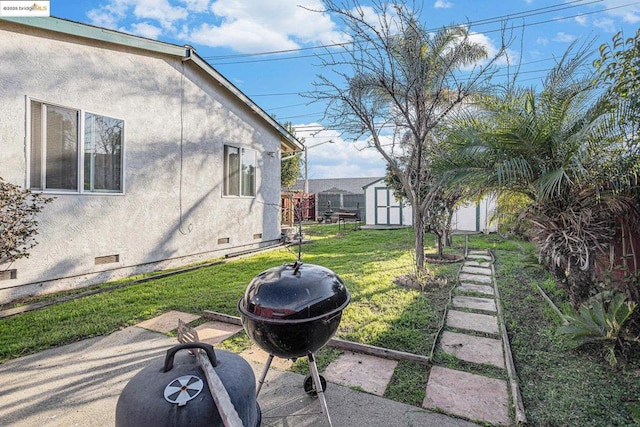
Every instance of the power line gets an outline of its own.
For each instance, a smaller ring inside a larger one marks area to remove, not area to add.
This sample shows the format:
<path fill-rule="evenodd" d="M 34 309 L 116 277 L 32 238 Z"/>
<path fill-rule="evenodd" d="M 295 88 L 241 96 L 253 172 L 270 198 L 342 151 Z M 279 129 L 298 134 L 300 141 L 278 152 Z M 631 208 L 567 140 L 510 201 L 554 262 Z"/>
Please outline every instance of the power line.
<path fill-rule="evenodd" d="M 582 0 L 575 0 L 564 3 L 561 3 L 543 7 L 531 9 L 526 11 L 509 14 L 467 22 L 469 26 L 490 24 L 502 21 L 506 19 L 514 19 L 550 13 L 559 11 L 588 5 L 601 2 L 604 0 L 592 0 L 585 2 Z M 298 48 L 241 54 L 224 55 L 203 57 L 206 60 L 215 60 L 252 57 L 257 56 L 263 56 L 296 52 L 311 50 L 332 48 L 352 44 L 352 42 L 344 42 L 342 43 L 335 43 L 316 46 Z M 428 31 L 438 31 L 441 27 L 436 27 L 425 30 Z"/>
<path fill-rule="evenodd" d="M 597 14 L 640 4 L 640 0 L 622 5 L 614 6 L 594 11 L 587 11 L 572 15 L 554 18 L 530 23 L 524 23 L 513 28 L 524 28 L 571 19 L 581 16 Z M 319 54 L 290 56 L 274 58 L 268 58 L 238 61 L 234 61 L 214 63 L 216 66 L 225 65 L 232 65 L 254 63 L 282 61 L 303 59 L 308 58 L 314 58 L 331 55 L 333 53 L 317 53 Z M 482 34 L 496 33 L 504 30 L 500 28 L 483 31 Z M 590 2 L 571 7 L 575 7 L 582 6 L 594 3 L 602 2 L 604 0 L 593 0 Z M 529 14 L 528 16 L 540 15 L 544 13 Z M 554 11 L 570 8 L 566 7 L 555 10 Z M 440 28 L 436 28 L 428 31 L 436 31 Z M 205 57 L 204 59 L 210 59 L 215 57 Z M 246 54 L 251 56 L 260 54 Z M 573 0 L 577 2 L 582 0 Z M 307 50 L 312 48 L 303 48 Z M 516 17 L 521 18 L 526 16 Z M 341 45 L 346 45 L 346 42 Z"/>

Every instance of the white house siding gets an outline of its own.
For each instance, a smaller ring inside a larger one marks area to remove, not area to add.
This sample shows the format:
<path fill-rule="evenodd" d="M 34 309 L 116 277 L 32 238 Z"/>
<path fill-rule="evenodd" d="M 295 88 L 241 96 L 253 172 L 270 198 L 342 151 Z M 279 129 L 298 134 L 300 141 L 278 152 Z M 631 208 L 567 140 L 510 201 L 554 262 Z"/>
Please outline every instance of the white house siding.
<path fill-rule="evenodd" d="M 383 178 L 382 178 L 365 186 L 366 220 L 366 225 L 371 226 L 384 226 L 393 225 L 412 226 L 412 210 L 411 206 L 397 200 L 390 189 L 387 188 Z"/>
<path fill-rule="evenodd" d="M 365 187 L 366 212 L 366 225 L 371 226 L 401 225 L 406 226 L 412 226 L 412 207 L 407 204 L 401 203 L 394 198 L 391 190 L 387 188 L 383 178 Z M 456 231 L 481 232 L 496 232 L 498 228 L 496 223 L 491 221 L 497 209 L 497 200 L 495 196 L 486 196 L 479 202 L 469 202 L 457 208 L 452 216 L 452 229 Z"/>
<path fill-rule="evenodd" d="M 10 183 L 26 186 L 28 177 L 26 147 L 29 141 L 27 121 L 28 99 L 32 99 L 124 120 L 124 194 L 53 194 L 57 199 L 45 208 L 38 217 L 40 234 L 29 258 L 16 261 L 9 268 L 17 270 L 17 279 L 0 280 L 0 303 L 31 294 L 89 285 L 111 279 L 217 257 L 229 252 L 272 244 L 279 239 L 280 167 L 279 162 L 280 134 L 245 105 L 216 84 L 210 76 L 194 65 L 177 57 L 58 34 L 21 26 L 0 20 L 0 176 Z M 256 198 L 223 197 L 223 144 L 232 144 L 257 151 Z M 95 257 L 119 254 L 119 262 L 95 266 Z M 219 238 L 229 238 L 229 243 L 219 244 Z"/>
<path fill-rule="evenodd" d="M 495 232 L 499 231 L 497 222 L 492 220 L 497 208 L 497 200 L 495 196 L 486 196 L 478 202 L 468 202 L 457 208 L 452 217 L 452 229 L 459 231 L 474 231 L 486 233 Z"/>

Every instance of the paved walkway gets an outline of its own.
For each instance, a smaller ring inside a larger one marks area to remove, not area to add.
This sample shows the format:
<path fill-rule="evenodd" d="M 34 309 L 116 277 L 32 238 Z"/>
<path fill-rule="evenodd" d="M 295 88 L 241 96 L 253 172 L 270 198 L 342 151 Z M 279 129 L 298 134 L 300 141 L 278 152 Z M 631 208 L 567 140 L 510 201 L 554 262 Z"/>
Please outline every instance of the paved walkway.
<path fill-rule="evenodd" d="M 464 361 L 465 371 L 436 365 L 431 367 L 422 409 L 382 398 L 397 365 L 396 361 L 346 351 L 332 362 L 322 374 L 330 384 L 326 394 L 327 403 L 334 426 L 467 426 L 476 425 L 464 420 L 493 425 L 514 425 L 509 409 L 510 395 L 507 371 L 510 355 L 505 356 L 493 278 L 492 258 L 488 252 L 470 252 L 459 274 L 459 281 L 446 316 L 445 327 L 440 336 L 435 361 L 454 358 Z M 0 383 L 4 384 L 0 394 L 0 425 L 24 426 L 47 425 L 83 425 L 90 419 L 92 426 L 113 426 L 115 403 L 121 389 L 136 372 L 177 341 L 163 334 L 176 329 L 178 319 L 188 322 L 199 319 L 199 315 L 172 311 L 109 336 L 89 340 L 8 362 L 0 366 Z M 303 377 L 288 371 L 291 361 L 275 358 L 258 400 L 263 411 L 263 426 L 327 426 L 317 399 L 309 398 L 302 388 Z M 196 327 L 201 340 L 215 345 L 242 330 L 241 326 L 215 321 L 209 321 Z M 258 378 L 268 355 L 254 346 L 239 355 L 248 360 Z M 486 372 L 505 372 L 498 378 L 487 376 Z"/>
<path fill-rule="evenodd" d="M 510 359 L 510 354 L 506 359 L 501 331 L 498 304 L 495 293 L 492 263 L 493 257 L 486 251 L 471 251 L 461 269 L 457 286 L 446 319 L 444 330 L 440 336 L 438 351 L 434 360 L 445 360 L 452 357 L 465 362 L 465 371 L 439 366 L 432 366 L 422 407 L 441 410 L 445 412 L 476 421 L 498 425 L 509 425 L 514 423 L 509 414 L 509 404 L 510 400 L 507 364 Z M 497 378 L 488 376 L 482 372 L 492 372 L 487 367 L 496 368 Z"/>

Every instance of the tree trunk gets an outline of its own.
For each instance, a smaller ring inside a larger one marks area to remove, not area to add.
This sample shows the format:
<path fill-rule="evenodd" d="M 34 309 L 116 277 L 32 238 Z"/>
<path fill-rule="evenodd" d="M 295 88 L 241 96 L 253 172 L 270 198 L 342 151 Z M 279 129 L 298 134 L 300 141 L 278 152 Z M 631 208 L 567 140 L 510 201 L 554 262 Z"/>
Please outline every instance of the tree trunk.
<path fill-rule="evenodd" d="M 419 210 L 414 207 L 413 212 L 413 220 L 415 240 L 415 250 L 416 252 L 415 257 L 416 265 L 418 272 L 424 268 L 425 255 L 424 246 L 424 219 L 422 215 L 418 212 Z"/>
<path fill-rule="evenodd" d="M 444 241 L 446 238 L 446 234 L 438 232 L 435 232 L 436 238 L 437 251 L 438 257 L 442 259 L 444 257 L 443 253 L 444 245 Z"/>

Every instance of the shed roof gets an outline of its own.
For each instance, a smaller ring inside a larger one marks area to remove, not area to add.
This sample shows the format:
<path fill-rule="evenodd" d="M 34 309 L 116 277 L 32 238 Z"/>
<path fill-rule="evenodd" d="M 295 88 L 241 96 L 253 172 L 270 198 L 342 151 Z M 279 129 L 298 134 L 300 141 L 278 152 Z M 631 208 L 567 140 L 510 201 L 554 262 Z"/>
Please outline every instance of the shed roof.
<path fill-rule="evenodd" d="M 302 143 L 247 96 L 196 53 L 195 49 L 189 45 L 182 46 L 124 33 L 117 31 L 50 16 L 51 17 L 6 17 L 0 18 L 0 25 L 3 20 L 26 26 L 92 40 L 115 44 L 178 57 L 184 61 L 190 61 L 205 72 L 218 84 L 224 88 L 275 129 L 281 136 L 281 141 L 288 151 L 299 151 L 303 149 Z"/>
<path fill-rule="evenodd" d="M 380 177 L 366 177 L 362 178 L 340 178 L 318 179 L 308 179 L 310 193 L 336 193 L 359 194 L 364 194 L 363 188 L 372 182 L 380 180 Z M 303 190 L 304 186 L 304 180 L 298 180 L 291 190 Z"/>

